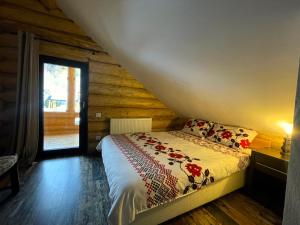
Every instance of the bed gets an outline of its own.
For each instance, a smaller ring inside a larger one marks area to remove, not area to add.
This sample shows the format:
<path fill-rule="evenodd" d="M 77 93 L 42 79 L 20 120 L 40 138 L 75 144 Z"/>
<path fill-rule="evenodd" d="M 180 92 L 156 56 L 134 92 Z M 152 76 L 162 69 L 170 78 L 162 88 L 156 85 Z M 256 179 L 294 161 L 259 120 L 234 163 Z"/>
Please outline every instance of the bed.
<path fill-rule="evenodd" d="M 97 149 L 101 151 L 105 170 L 110 188 L 109 196 L 111 200 L 111 206 L 108 217 L 109 223 L 113 225 L 123 225 L 132 224 L 136 225 L 145 224 L 158 224 L 222 196 L 228 193 L 240 188 L 244 185 L 245 175 L 245 170 L 249 163 L 250 150 L 241 152 L 213 142 L 179 131 L 170 131 L 168 132 L 153 132 L 145 133 L 141 132 L 128 134 L 108 135 L 98 144 Z"/>

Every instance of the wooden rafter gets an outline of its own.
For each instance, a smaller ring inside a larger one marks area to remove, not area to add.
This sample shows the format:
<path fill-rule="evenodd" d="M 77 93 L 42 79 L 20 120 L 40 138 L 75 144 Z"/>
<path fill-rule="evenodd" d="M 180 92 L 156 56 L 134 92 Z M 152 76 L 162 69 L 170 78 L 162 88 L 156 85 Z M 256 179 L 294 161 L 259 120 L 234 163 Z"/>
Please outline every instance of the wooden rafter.
<path fill-rule="evenodd" d="M 39 0 L 41 4 L 42 4 L 49 10 L 57 9 L 57 7 L 56 0 Z"/>

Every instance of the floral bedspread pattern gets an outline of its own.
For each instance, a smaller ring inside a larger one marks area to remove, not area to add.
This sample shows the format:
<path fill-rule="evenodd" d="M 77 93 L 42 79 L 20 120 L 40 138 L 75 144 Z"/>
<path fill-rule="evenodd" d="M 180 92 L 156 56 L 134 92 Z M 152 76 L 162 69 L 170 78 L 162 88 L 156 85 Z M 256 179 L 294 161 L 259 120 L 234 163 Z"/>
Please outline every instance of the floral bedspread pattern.
<path fill-rule="evenodd" d="M 256 137 L 257 133 L 256 131 L 238 127 L 228 126 L 220 124 L 214 124 L 213 128 L 208 132 L 206 138 L 211 141 L 215 142 L 240 151 L 244 151 L 244 150 L 249 148 L 251 143 L 255 137 Z"/>
<path fill-rule="evenodd" d="M 135 170 L 143 180 L 147 191 L 147 207 L 150 208 L 175 199 L 180 195 L 184 195 L 191 191 L 200 189 L 203 185 L 207 185 L 215 181 L 214 177 L 210 172 L 209 168 L 204 168 L 201 164 L 201 159 L 189 156 L 180 149 L 175 148 L 168 143 L 163 142 L 149 133 L 132 133 L 134 134 L 118 135 L 111 135 L 111 137 L 114 142 L 119 148 Z M 176 166 L 176 172 L 180 171 L 185 175 L 186 179 L 184 188 L 178 188 L 177 186 L 178 180 L 176 174 L 172 174 L 175 168 Z"/>
<path fill-rule="evenodd" d="M 250 157 L 249 159 L 250 151 L 252 150 L 242 152 L 228 147 L 221 144 L 215 143 L 208 140 L 199 138 L 193 135 L 191 135 L 181 131 L 169 131 L 168 133 L 175 136 L 194 143 L 200 146 L 204 146 L 209 148 L 215 151 L 221 152 L 225 154 L 233 156 L 239 159 L 239 161 L 238 165 L 241 170 L 246 169 L 250 162 Z"/>
<path fill-rule="evenodd" d="M 173 172 L 169 169 L 166 169 L 164 165 L 162 164 L 152 156 L 146 152 L 141 148 L 134 143 L 125 135 L 113 135 L 112 138 L 117 145 L 136 171 L 142 178 L 145 183 L 145 187 L 147 188 L 147 207 L 149 208 L 162 202 L 168 201 L 175 198 L 179 192 L 176 186 L 178 179 L 170 173 Z"/>

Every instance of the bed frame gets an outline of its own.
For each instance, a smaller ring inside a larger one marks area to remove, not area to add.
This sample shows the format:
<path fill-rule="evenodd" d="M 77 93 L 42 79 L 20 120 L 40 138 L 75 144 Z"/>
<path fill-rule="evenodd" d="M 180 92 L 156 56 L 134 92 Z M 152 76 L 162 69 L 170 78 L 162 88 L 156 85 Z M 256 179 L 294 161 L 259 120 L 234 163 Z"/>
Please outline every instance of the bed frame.
<path fill-rule="evenodd" d="M 241 171 L 214 183 L 198 191 L 188 195 L 183 196 L 169 203 L 164 204 L 137 214 L 135 219 L 130 225 L 156 225 L 166 221 L 189 211 L 223 196 L 244 186 L 245 182 L 245 175 L 246 171 Z M 111 119 L 111 128 L 114 132 L 111 133 L 126 133 L 134 131 L 142 131 L 146 132 L 150 130 L 151 132 L 151 126 L 149 125 L 153 120 L 150 118 L 133 118 L 131 119 Z M 267 138 L 256 138 L 254 145 L 262 146 L 265 147 L 271 145 L 271 141 Z"/>
<path fill-rule="evenodd" d="M 186 196 L 183 196 L 169 203 L 164 204 L 151 209 L 145 211 L 137 215 L 135 221 L 130 225 L 156 225 L 166 221 L 198 207 L 212 201 L 225 195 L 244 186 L 245 182 L 245 175 L 246 171 L 241 171 L 214 183 L 198 191 L 193 193 Z"/>

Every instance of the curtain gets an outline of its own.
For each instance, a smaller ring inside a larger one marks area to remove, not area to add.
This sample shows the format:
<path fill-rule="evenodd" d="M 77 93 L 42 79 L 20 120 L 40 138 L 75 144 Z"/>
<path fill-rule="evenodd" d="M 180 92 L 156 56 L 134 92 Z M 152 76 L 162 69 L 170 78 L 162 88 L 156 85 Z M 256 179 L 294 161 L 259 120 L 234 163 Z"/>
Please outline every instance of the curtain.
<path fill-rule="evenodd" d="M 13 138 L 12 139 L 12 152 L 13 152 L 18 154 L 21 165 L 31 165 L 35 158 L 38 150 L 39 134 L 39 74 L 38 70 L 39 58 L 38 47 L 39 43 L 35 39 L 33 34 L 26 32 L 18 32 L 19 44 L 18 67 L 17 81 L 16 114 Z"/>

